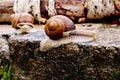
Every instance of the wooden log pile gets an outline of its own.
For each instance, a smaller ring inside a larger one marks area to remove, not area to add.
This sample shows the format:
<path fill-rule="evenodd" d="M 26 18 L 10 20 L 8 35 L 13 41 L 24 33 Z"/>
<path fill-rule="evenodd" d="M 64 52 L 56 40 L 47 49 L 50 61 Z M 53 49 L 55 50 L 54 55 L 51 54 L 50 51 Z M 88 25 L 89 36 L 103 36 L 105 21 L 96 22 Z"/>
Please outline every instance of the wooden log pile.
<path fill-rule="evenodd" d="M 4 0 L 0 1 L 0 16 L 1 18 L 0 22 L 9 22 L 9 17 L 8 13 L 9 14 L 16 12 L 14 13 L 22 13 L 24 12 L 32 14 L 39 23 L 41 20 L 41 18 L 43 18 L 47 19 L 55 15 L 63 15 L 67 16 L 73 20 L 75 22 L 83 22 L 91 20 L 89 21 L 94 21 L 98 20 L 98 22 L 105 20 L 105 19 L 110 22 L 117 23 L 119 22 L 120 8 L 120 1 L 118 0 L 30 0 L 32 1 L 26 0 L 6 0 L 2 1 Z M 7 16 L 6 15 L 5 13 L 7 13 Z M 117 17 L 117 21 L 116 19 Z"/>
<path fill-rule="evenodd" d="M 14 13 L 13 8 L 13 6 L 14 0 L 0 0 L 0 22 L 10 22 L 10 15 Z"/>

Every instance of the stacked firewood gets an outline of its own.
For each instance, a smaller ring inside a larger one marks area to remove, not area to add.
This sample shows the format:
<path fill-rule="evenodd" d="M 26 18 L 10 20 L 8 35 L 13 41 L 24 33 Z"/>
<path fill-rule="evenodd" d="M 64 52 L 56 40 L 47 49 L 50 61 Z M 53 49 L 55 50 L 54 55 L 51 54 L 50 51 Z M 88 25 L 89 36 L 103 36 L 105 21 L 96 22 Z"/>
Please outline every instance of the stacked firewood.
<path fill-rule="evenodd" d="M 5 15 L 5 13 L 6 13 L 10 14 L 15 12 L 16 13 L 29 13 L 33 15 L 35 19 L 36 20 L 39 22 L 45 22 L 46 19 L 48 19 L 53 16 L 58 15 L 64 15 L 68 17 L 74 21 L 75 22 L 80 22 L 93 21 L 97 21 L 99 22 L 105 20 L 115 23 L 117 23 L 119 22 L 120 10 L 120 0 L 4 0 L 0 1 L 0 22 L 5 21 L 10 21 L 9 16 L 8 19 L 6 19 L 2 18 L 8 14 Z"/>
<path fill-rule="evenodd" d="M 10 15 L 14 13 L 13 9 L 14 1 L 15 0 L 0 0 L 0 22 L 10 22 Z"/>
<path fill-rule="evenodd" d="M 106 19 L 108 21 L 112 21 L 116 20 L 116 15 L 118 19 L 118 17 L 120 14 L 120 1 L 118 0 L 30 0 L 32 1 L 28 0 L 15 0 L 14 5 L 14 9 L 15 13 L 18 13 L 25 12 L 29 13 L 33 15 L 38 22 L 39 20 L 39 22 L 43 20 L 44 19 L 40 19 L 42 18 L 47 19 L 53 16 L 58 15 L 63 15 L 67 16 L 71 19 L 76 22 L 83 22 L 87 20 L 89 20 L 93 21 L 100 20 L 98 21 Z"/>

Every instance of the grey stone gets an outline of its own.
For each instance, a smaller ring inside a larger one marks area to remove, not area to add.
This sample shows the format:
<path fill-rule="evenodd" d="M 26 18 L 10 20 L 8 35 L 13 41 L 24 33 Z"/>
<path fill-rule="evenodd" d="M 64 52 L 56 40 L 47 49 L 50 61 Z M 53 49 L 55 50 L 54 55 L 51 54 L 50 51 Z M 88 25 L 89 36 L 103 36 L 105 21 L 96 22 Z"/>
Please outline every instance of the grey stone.
<path fill-rule="evenodd" d="M 18 34 L 13 36 L 9 38 L 8 42 L 9 42 L 10 55 L 12 62 L 12 64 L 16 67 L 15 72 L 17 72 L 16 75 L 17 76 L 22 80 L 21 77 L 25 76 L 26 80 L 32 79 L 33 80 L 40 80 L 38 79 L 46 80 L 51 79 L 55 80 L 59 80 L 63 79 L 64 80 L 68 79 L 69 80 L 100 80 L 100 79 L 104 80 L 108 79 L 113 79 L 118 80 L 120 75 L 120 50 L 119 39 L 120 41 L 119 34 L 120 30 L 119 27 L 115 28 L 109 27 L 110 28 L 103 27 L 97 29 L 97 33 L 96 40 L 91 42 L 80 43 L 76 43 L 70 42 L 72 43 L 63 44 L 58 47 L 52 49 L 46 52 L 43 52 L 39 50 L 40 46 L 40 42 L 45 39 L 48 38 L 45 34 L 44 31 L 39 31 L 34 33 L 26 34 Z M 24 75 L 20 73 L 24 72 Z"/>

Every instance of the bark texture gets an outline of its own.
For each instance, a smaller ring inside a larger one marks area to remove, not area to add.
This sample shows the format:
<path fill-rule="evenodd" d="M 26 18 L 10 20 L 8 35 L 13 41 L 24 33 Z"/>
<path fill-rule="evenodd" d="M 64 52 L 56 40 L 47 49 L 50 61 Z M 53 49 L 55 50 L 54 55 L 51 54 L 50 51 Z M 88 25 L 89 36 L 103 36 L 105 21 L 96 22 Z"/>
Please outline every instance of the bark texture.
<path fill-rule="evenodd" d="M 14 13 L 13 10 L 13 6 L 14 0 L 1 0 L 0 3 L 0 22 L 10 22 L 10 15 Z"/>
<path fill-rule="evenodd" d="M 59 15 L 63 15 L 67 16 L 73 20 L 75 22 L 87 22 L 91 21 L 96 22 L 101 22 L 105 21 L 109 22 L 118 23 L 120 22 L 119 20 L 120 12 L 120 1 L 118 0 L 110 0 L 104 1 L 99 0 L 95 1 L 91 0 L 60 0 L 40 0 L 40 3 L 39 0 L 30 1 L 30 2 L 26 0 L 1 0 L 0 3 L 0 22 L 10 22 L 10 15 L 15 12 L 16 13 L 20 12 L 22 13 L 24 12 L 31 13 L 39 23 L 41 17 L 46 19 L 50 18 L 50 17 L 58 14 Z M 14 8 L 14 12 L 13 10 Z M 95 5 L 92 5 L 93 4 Z"/>

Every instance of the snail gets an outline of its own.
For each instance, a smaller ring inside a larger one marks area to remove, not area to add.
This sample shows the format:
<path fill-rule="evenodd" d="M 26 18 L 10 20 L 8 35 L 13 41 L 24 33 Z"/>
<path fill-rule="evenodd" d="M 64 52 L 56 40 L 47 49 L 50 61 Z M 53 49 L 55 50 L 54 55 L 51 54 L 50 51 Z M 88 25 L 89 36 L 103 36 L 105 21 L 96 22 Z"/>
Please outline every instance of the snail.
<path fill-rule="evenodd" d="M 13 28 L 14 27 L 16 29 L 20 27 L 17 27 L 17 24 L 20 23 L 29 23 L 33 24 L 34 22 L 34 18 L 31 14 L 27 13 L 14 13 L 16 14 L 12 14 L 10 17 L 11 23 Z"/>
<path fill-rule="evenodd" d="M 68 17 L 61 15 L 58 15 L 54 16 L 47 20 L 46 24 L 45 25 L 45 30 L 46 34 L 51 38 L 49 39 L 55 39 L 53 40 L 59 39 L 63 37 L 63 32 L 65 32 L 71 30 L 75 30 L 75 26 L 73 22 L 72 23 L 72 19 L 71 21 Z"/>
<path fill-rule="evenodd" d="M 63 37 L 69 36 L 72 35 L 79 35 L 90 36 L 94 36 L 94 34 L 90 32 L 85 30 L 86 31 L 82 30 L 76 30 L 75 24 L 74 24 L 72 20 L 65 16 L 61 15 L 57 15 L 55 16 L 54 16 L 47 20 L 46 24 L 45 25 L 45 32 L 50 39 L 57 40 Z"/>
<path fill-rule="evenodd" d="M 58 15 L 54 16 L 47 20 L 45 27 L 45 31 L 46 35 L 50 38 L 45 39 L 40 42 L 40 51 L 47 51 L 57 47 L 63 44 L 69 43 L 72 42 L 86 42 L 95 40 L 95 36 L 96 32 L 89 30 L 82 30 L 76 29 L 76 27 L 74 23 L 73 24 L 72 20 L 65 16 L 61 15 Z"/>
<path fill-rule="evenodd" d="M 30 14 L 26 13 L 15 13 L 17 14 L 12 14 L 10 18 L 11 18 L 11 21 L 12 27 L 18 30 L 20 30 L 20 33 L 25 34 L 29 32 L 30 30 L 31 29 L 32 29 L 34 25 L 33 26 L 34 21 L 34 17 Z"/>

